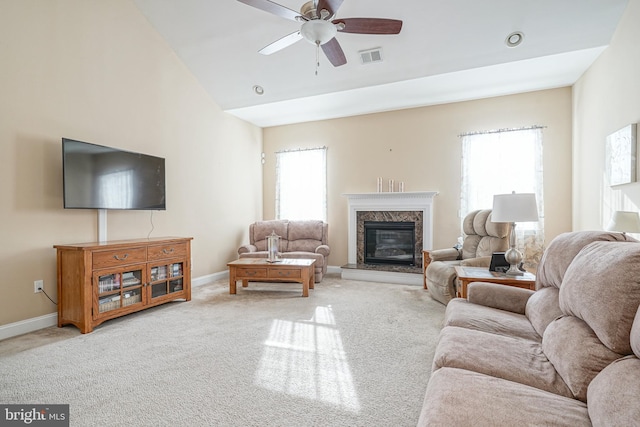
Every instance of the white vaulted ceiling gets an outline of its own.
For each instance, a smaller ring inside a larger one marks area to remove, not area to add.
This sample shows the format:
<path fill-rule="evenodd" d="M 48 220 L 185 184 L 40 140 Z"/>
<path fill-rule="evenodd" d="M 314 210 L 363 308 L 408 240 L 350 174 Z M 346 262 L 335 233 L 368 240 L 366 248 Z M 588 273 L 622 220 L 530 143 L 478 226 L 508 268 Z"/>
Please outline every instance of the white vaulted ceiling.
<path fill-rule="evenodd" d="M 299 24 L 254 8 L 234 0 L 133 0 L 137 6 L 223 110 L 262 127 L 393 110 L 566 86 L 574 83 L 609 44 L 628 0 L 344 0 L 336 18 L 365 17 L 401 19 L 404 23 L 400 35 L 366 35 L 339 33 L 336 37 L 344 50 L 348 63 L 335 69 L 320 50 L 320 66 L 316 75 L 316 47 L 303 40 L 269 56 L 258 54 L 259 49 L 299 28 Z M 381 47 L 384 61 L 362 65 L 358 51 Z M 524 32 L 524 41 L 516 48 L 506 47 L 505 38 L 513 31 Z M 305 0 L 274 0 L 280 4 L 297 12 Z M 264 87 L 264 95 L 254 94 L 254 85 Z"/>

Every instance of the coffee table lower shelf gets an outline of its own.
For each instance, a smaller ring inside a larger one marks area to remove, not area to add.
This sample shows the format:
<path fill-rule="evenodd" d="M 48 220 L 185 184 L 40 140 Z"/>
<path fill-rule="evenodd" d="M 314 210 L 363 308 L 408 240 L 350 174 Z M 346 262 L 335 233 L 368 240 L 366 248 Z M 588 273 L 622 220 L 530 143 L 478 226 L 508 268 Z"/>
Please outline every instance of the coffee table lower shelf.
<path fill-rule="evenodd" d="M 521 276 L 508 276 L 503 273 L 491 272 L 488 268 L 476 267 L 455 266 L 456 275 L 460 285 L 458 291 L 458 297 L 467 298 L 467 289 L 469 284 L 473 282 L 488 282 L 528 289 L 535 290 L 536 278 L 534 274 L 526 272 Z"/>
<path fill-rule="evenodd" d="M 229 271 L 229 280 L 230 294 L 236 294 L 237 290 L 236 285 L 238 280 L 242 280 L 242 286 L 247 287 L 249 282 L 290 282 L 302 284 L 302 297 L 308 297 L 309 293 L 309 289 L 314 289 L 315 278 L 314 268 L 315 260 L 311 259 L 283 259 L 277 262 L 269 262 L 263 258 L 243 258 L 231 262 L 227 264 Z"/>

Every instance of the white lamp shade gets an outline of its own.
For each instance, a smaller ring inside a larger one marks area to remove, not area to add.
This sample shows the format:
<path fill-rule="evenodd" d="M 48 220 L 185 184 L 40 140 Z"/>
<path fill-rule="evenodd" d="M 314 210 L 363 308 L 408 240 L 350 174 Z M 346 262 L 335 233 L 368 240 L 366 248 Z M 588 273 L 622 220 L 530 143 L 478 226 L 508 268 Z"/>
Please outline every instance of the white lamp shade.
<path fill-rule="evenodd" d="M 534 193 L 513 193 L 507 194 L 494 195 L 492 217 L 492 222 L 529 222 L 538 220 L 538 212 L 536 200 Z"/>
<path fill-rule="evenodd" d="M 607 231 L 614 231 L 636 233 L 640 232 L 640 217 L 637 212 L 623 211 L 616 211 L 613 215 L 610 222 L 607 227 Z"/>

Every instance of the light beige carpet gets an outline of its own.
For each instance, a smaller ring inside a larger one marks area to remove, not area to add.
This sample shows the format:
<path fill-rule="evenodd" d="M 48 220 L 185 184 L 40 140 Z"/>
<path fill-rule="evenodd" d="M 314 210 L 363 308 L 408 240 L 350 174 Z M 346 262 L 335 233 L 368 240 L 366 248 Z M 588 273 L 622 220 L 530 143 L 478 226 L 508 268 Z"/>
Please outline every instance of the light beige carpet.
<path fill-rule="evenodd" d="M 301 286 L 296 284 L 250 284 L 249 288 L 238 287 L 238 295 L 229 295 L 227 282 L 222 281 L 195 288 L 192 302 L 175 302 L 104 323 L 91 334 L 81 335 L 75 327 L 51 328 L 0 342 L 0 403 L 69 403 L 71 426 L 416 426 L 429 374 L 435 345 L 444 314 L 444 306 L 432 300 L 423 287 L 344 280 L 329 274 L 306 299 L 301 297 Z"/>

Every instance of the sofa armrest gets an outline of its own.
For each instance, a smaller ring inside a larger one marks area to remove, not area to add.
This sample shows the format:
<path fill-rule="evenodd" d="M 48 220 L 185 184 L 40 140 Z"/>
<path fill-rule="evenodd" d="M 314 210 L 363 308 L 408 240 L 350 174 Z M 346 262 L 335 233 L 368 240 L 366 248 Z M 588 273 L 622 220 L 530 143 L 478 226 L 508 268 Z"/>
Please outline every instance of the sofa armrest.
<path fill-rule="evenodd" d="M 461 266 L 476 267 L 484 267 L 488 268 L 490 265 L 491 260 L 491 256 L 486 256 L 484 257 L 470 258 L 462 260 L 460 264 Z"/>
<path fill-rule="evenodd" d="M 249 245 L 244 245 L 239 248 L 237 252 L 238 252 L 238 256 L 239 255 L 244 253 L 257 252 L 257 248 L 255 245 L 247 244 Z"/>
<path fill-rule="evenodd" d="M 476 304 L 503 310 L 525 315 L 525 310 L 528 299 L 533 295 L 534 291 L 527 289 L 504 285 L 486 282 L 473 282 L 469 284 L 467 294 L 469 302 Z"/>
<path fill-rule="evenodd" d="M 451 248 L 444 249 L 432 250 L 428 253 L 432 261 L 451 261 L 459 259 L 460 255 L 459 249 Z"/>
<path fill-rule="evenodd" d="M 328 245 L 321 245 L 316 248 L 315 252 L 321 254 L 325 257 L 328 257 L 330 253 L 330 249 Z"/>

